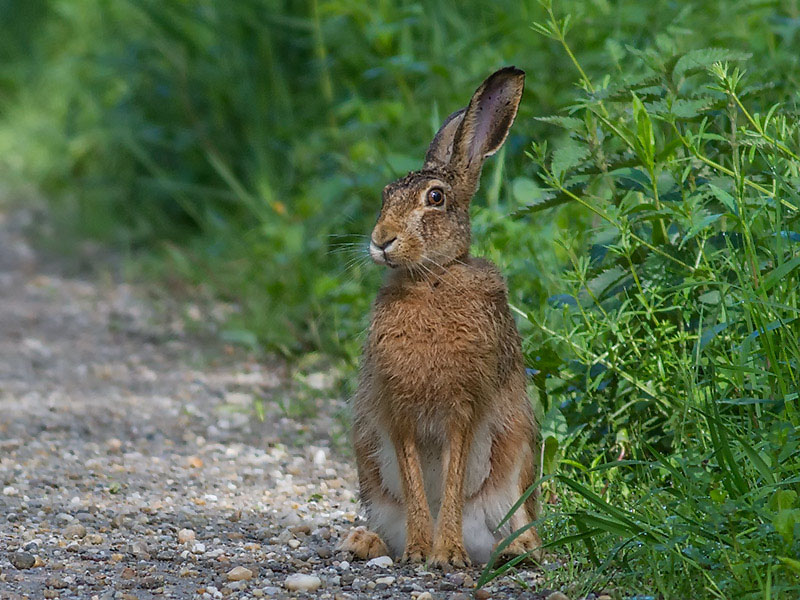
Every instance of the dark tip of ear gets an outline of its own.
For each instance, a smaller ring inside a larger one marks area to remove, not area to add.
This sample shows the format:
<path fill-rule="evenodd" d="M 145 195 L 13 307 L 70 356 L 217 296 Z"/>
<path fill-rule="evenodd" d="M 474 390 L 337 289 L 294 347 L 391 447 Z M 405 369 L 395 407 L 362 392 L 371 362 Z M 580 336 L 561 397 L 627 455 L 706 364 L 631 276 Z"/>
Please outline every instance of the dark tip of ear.
<path fill-rule="evenodd" d="M 497 77 L 503 77 L 507 76 L 520 77 L 525 78 L 525 72 L 512 65 L 513 66 L 507 66 L 500 69 L 493 73 L 489 78 L 490 79 Z"/>
<path fill-rule="evenodd" d="M 504 86 L 513 82 L 521 87 L 524 87 L 525 75 L 524 71 L 513 66 L 507 66 L 496 71 L 489 76 L 484 82 L 482 86 L 484 90 L 495 89 L 499 86 Z"/>

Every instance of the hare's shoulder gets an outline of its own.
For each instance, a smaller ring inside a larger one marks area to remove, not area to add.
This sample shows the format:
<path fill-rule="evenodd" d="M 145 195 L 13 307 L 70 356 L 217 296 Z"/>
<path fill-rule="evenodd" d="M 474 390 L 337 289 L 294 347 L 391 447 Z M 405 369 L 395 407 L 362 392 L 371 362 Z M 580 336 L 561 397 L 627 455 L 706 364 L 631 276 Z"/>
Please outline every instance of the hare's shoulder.
<path fill-rule="evenodd" d="M 505 280 L 497 266 L 487 259 L 471 257 L 467 263 L 461 266 L 466 275 L 473 278 L 475 285 L 473 289 L 478 292 L 492 296 L 498 294 L 506 295 L 507 291 Z"/>
<path fill-rule="evenodd" d="M 464 294 L 464 299 L 471 299 L 475 305 L 496 314 L 498 312 L 503 313 L 508 312 L 507 286 L 504 278 L 495 264 L 485 258 L 470 258 L 468 261 L 454 268 L 452 274 L 459 281 L 457 286 Z"/>

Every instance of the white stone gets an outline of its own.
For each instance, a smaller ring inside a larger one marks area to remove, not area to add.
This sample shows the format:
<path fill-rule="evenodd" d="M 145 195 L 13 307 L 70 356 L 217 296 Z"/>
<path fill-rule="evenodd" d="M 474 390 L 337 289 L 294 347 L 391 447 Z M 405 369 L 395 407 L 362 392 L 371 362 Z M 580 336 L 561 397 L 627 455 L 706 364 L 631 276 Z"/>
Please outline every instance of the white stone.
<path fill-rule="evenodd" d="M 371 559 L 366 564 L 367 567 L 390 568 L 393 564 L 393 560 L 388 556 L 382 556 Z"/>
<path fill-rule="evenodd" d="M 196 533 L 190 529 L 182 529 L 177 533 L 177 538 L 180 543 L 187 543 L 194 542 L 196 537 Z"/>
<path fill-rule="evenodd" d="M 284 585 L 287 590 L 294 591 L 313 591 L 318 589 L 321 585 L 321 581 L 319 577 L 311 575 L 297 573 L 288 576 L 284 581 Z"/>
<path fill-rule="evenodd" d="M 387 576 L 385 577 L 380 577 L 375 580 L 376 585 L 377 584 L 381 584 L 392 585 L 395 581 L 395 577 L 391 576 Z"/>

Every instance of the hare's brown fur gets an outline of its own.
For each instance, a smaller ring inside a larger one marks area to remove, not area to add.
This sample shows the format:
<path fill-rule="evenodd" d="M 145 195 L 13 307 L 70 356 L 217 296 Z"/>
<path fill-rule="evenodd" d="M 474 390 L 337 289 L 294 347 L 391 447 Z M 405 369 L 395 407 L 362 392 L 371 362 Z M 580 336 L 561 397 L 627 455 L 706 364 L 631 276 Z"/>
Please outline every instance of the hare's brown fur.
<path fill-rule="evenodd" d="M 409 560 L 459 565 L 486 560 L 497 540 L 537 517 L 535 494 L 499 533 L 494 531 L 510 507 L 535 480 L 537 456 L 536 428 L 526 391 L 526 378 L 519 335 L 509 309 L 505 282 L 496 267 L 488 261 L 470 256 L 469 202 L 476 189 L 483 160 L 502 145 L 516 113 L 525 74 L 511 67 L 494 73 L 476 92 L 468 108 L 448 118 L 429 149 L 424 168 L 385 187 L 382 211 L 372 235 L 371 252 L 376 261 L 393 266 L 375 302 L 354 405 L 353 435 L 362 498 L 372 532 L 358 529 L 342 546 L 365 558 L 389 550 Z M 509 548 L 515 554 L 535 549 L 540 542 L 532 527 Z M 443 204 L 435 204 L 432 190 L 440 191 Z"/>

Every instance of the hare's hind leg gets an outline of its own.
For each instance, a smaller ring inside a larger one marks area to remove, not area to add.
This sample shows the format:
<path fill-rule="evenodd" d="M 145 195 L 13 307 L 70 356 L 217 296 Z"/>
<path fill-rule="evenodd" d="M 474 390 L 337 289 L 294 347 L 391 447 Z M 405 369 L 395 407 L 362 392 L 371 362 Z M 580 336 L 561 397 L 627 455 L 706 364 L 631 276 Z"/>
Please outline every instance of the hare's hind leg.
<path fill-rule="evenodd" d="M 533 560 L 538 561 L 542 559 L 541 540 L 535 527 L 530 526 L 510 543 L 503 552 L 503 557 L 510 558 L 526 554 Z M 528 525 L 538 517 L 538 503 L 539 493 L 536 489 L 525 503 L 519 507 L 510 520 L 510 530 L 513 532 Z M 523 463 L 519 483 L 519 497 L 534 483 L 536 470 L 534 464 L 535 456 L 531 456 L 531 460 L 527 460 Z"/>
<path fill-rule="evenodd" d="M 478 562 L 487 562 L 491 554 L 503 540 L 513 532 L 524 527 L 538 517 L 538 494 L 534 493 L 498 530 L 498 526 L 519 498 L 536 480 L 538 457 L 530 440 L 534 437 L 533 422 L 526 413 L 518 412 L 506 421 L 514 425 L 495 433 L 491 442 L 491 459 L 491 471 L 475 494 L 468 496 L 464 510 L 464 537 L 465 545 L 471 557 Z M 538 559 L 536 550 L 542 545 L 535 527 L 531 526 L 518 536 L 502 553 L 506 558 L 529 553 L 532 558 Z"/>

